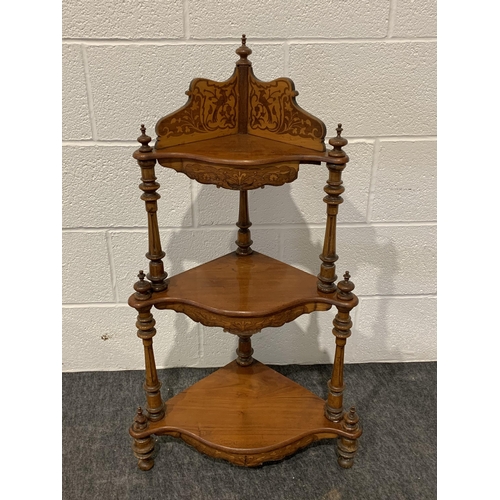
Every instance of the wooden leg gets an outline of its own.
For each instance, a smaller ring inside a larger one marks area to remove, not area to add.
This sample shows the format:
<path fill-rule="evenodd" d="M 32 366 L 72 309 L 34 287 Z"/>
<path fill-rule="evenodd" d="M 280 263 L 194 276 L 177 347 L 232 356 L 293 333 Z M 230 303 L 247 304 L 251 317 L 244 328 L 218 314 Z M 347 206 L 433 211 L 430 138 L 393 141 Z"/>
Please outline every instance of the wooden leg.
<path fill-rule="evenodd" d="M 330 420 L 336 422 L 341 422 L 343 415 L 343 397 L 344 385 L 343 381 L 344 365 L 344 350 L 347 338 L 351 335 L 352 322 L 350 316 L 350 311 L 357 303 L 357 299 L 352 292 L 354 285 L 349 279 L 350 277 L 349 272 L 345 272 L 343 280 L 338 283 L 338 287 L 337 298 L 344 302 L 345 306 L 337 306 L 338 312 L 333 321 L 333 333 L 336 338 L 336 346 L 334 362 L 331 379 L 328 384 L 328 396 L 325 408 L 325 416 Z"/>
<path fill-rule="evenodd" d="M 162 419 L 165 414 L 165 406 L 160 393 L 161 384 L 158 379 L 157 374 L 152 343 L 152 337 L 157 333 L 154 327 L 155 321 L 150 311 L 151 306 L 139 311 L 136 325 L 138 329 L 137 335 L 142 339 L 144 348 L 146 377 L 144 387 L 146 394 L 147 403 L 146 408 L 148 414 L 148 418 L 152 421 L 157 421 Z"/>
<path fill-rule="evenodd" d="M 150 470 L 154 465 L 153 455 L 155 446 L 155 441 L 151 435 L 144 438 L 140 438 L 134 437 L 134 440 L 132 448 L 135 456 L 138 460 L 138 468 L 144 471 Z M 146 430 L 149 424 L 148 420 L 145 415 L 143 415 L 141 406 L 138 409 L 131 428 L 131 434 L 137 433 Z"/>
<path fill-rule="evenodd" d="M 342 420 L 343 412 L 343 392 L 345 387 L 343 382 L 344 362 L 344 351 L 346 340 L 351 335 L 350 328 L 352 324 L 349 313 L 339 311 L 334 320 L 334 325 L 333 332 L 336 338 L 336 344 L 335 355 L 331 379 L 328 383 L 328 396 L 325 408 L 325 415 L 330 421 L 339 422 Z"/>
<path fill-rule="evenodd" d="M 148 251 L 145 256 L 150 260 L 148 278 L 151 282 L 153 291 L 157 292 L 168 289 L 167 274 L 164 270 L 163 259 L 166 253 L 162 251 L 160 237 L 157 215 L 157 200 L 161 198 L 157 191 L 161 186 L 156 182 L 155 169 L 156 159 L 151 160 L 137 160 L 141 170 L 141 178 L 142 182 L 139 187 L 144 192 L 141 198 L 145 203 L 146 211 L 148 215 Z M 142 144 L 138 151 L 139 153 L 149 153 L 153 150 L 149 144 L 151 137 L 147 136 L 145 127 L 141 124 L 141 135 L 137 140 Z"/>
<path fill-rule="evenodd" d="M 236 352 L 238 356 L 237 361 L 238 365 L 243 366 L 247 366 L 251 365 L 254 361 L 252 355 L 254 351 L 251 345 L 251 335 L 247 336 L 242 335 L 238 335 L 239 339 L 238 347 Z"/>
<path fill-rule="evenodd" d="M 337 446 L 338 454 L 338 462 L 341 467 L 346 468 L 352 468 L 354 457 L 357 450 L 357 439 L 351 439 L 344 437 L 339 437 Z M 353 433 L 359 431 L 359 424 L 358 426 L 359 418 L 354 407 L 351 407 L 350 411 L 344 414 L 344 417 L 342 421 L 342 428 L 345 430 Z"/>
<path fill-rule="evenodd" d="M 237 254 L 242 256 L 249 255 L 253 253 L 251 246 L 252 243 L 250 229 L 249 229 L 252 225 L 249 218 L 248 197 L 248 191 L 244 190 L 240 190 L 240 195 L 239 216 L 237 224 L 236 224 L 239 229 L 238 231 L 236 243 L 238 247 L 236 251 Z"/>

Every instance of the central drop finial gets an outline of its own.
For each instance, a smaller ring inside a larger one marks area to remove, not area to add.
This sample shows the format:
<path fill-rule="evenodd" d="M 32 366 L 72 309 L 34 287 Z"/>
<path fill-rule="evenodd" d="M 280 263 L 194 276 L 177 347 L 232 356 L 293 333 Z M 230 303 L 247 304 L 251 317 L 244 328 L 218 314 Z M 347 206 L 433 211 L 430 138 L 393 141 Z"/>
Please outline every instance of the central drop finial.
<path fill-rule="evenodd" d="M 237 49 L 235 50 L 236 54 L 240 56 L 240 58 L 236 63 L 237 66 L 251 66 L 251 62 L 247 59 L 248 57 L 252 52 L 252 50 L 246 46 L 247 39 L 245 34 L 243 34 L 241 38 L 241 46 Z"/>

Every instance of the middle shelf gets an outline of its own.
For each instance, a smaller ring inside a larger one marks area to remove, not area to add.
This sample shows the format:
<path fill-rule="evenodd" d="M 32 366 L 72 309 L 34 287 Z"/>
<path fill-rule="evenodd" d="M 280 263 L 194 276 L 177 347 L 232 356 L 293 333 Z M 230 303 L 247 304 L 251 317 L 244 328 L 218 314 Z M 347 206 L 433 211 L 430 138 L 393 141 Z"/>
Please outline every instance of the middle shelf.
<path fill-rule="evenodd" d="M 328 294 L 317 291 L 317 277 L 278 260 L 255 251 L 251 255 L 240 256 L 233 252 L 169 278 L 167 290 L 155 293 L 147 301 L 140 301 L 142 307 L 152 305 L 158 309 L 170 309 L 186 314 L 192 319 L 208 326 L 216 326 L 228 329 L 235 333 L 280 326 L 293 320 L 302 314 L 328 310 L 334 305 L 339 303 L 336 292 Z M 134 307 L 139 306 L 139 301 L 132 295 L 128 303 Z"/>

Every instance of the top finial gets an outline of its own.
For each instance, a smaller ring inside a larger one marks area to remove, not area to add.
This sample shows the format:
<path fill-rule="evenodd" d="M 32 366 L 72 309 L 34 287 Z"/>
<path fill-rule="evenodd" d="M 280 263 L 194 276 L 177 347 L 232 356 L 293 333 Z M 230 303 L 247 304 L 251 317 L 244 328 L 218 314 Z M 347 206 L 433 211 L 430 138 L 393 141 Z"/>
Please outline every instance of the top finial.
<path fill-rule="evenodd" d="M 335 160 L 331 162 L 339 165 L 345 165 L 349 161 L 348 157 L 342 149 L 343 146 L 347 145 L 348 141 L 340 135 L 343 130 L 341 122 L 336 129 L 337 135 L 329 140 L 329 144 L 335 148 L 332 150 L 327 154 Z"/>
<path fill-rule="evenodd" d="M 235 51 L 240 57 L 240 58 L 236 63 L 237 66 L 251 66 L 252 63 L 247 59 L 250 54 L 253 53 L 251 49 L 247 47 L 246 43 L 247 39 L 245 34 L 243 34 L 241 40 L 242 45 Z"/>
<path fill-rule="evenodd" d="M 136 292 L 134 295 L 137 300 L 148 300 L 151 296 L 151 283 L 145 280 L 146 274 L 141 270 L 138 275 L 139 280 L 134 285 L 134 289 Z"/>
<path fill-rule="evenodd" d="M 151 152 L 152 150 L 151 146 L 149 146 L 149 142 L 151 141 L 151 137 L 149 137 L 146 133 L 146 129 L 143 123 L 140 127 L 141 135 L 137 140 L 142 145 L 139 149 L 140 152 Z"/>
<path fill-rule="evenodd" d="M 134 422 L 132 427 L 134 431 L 139 432 L 145 429 L 146 429 L 147 425 L 148 425 L 148 421 L 147 417 L 143 414 L 142 409 L 141 407 L 138 407 L 136 414 L 134 418 Z"/>
<path fill-rule="evenodd" d="M 339 281 L 337 287 L 338 285 L 338 298 L 341 300 L 350 300 L 353 296 L 351 292 L 354 290 L 355 286 L 350 280 L 350 274 L 347 270 L 344 275 L 344 280 Z"/>

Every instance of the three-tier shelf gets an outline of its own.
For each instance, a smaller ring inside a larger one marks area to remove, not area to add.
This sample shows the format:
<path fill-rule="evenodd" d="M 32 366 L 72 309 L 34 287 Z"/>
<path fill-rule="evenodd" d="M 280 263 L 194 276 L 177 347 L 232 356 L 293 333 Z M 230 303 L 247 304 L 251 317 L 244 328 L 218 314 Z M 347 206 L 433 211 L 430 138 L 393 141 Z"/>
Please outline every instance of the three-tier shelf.
<path fill-rule="evenodd" d="M 138 312 L 136 325 L 144 346 L 146 407 L 138 408 L 130 431 L 139 468 L 148 471 L 154 464 L 154 435 L 168 435 L 181 438 L 200 452 L 244 466 L 255 466 L 268 461 L 279 460 L 316 440 L 337 438 L 338 460 L 342 467 L 351 468 L 361 430 L 355 408 L 345 411 L 343 407 L 344 348 L 352 325 L 349 312 L 358 304 L 348 272 L 337 283 L 336 268 L 336 219 L 343 191 L 341 174 L 349 158 L 341 148 L 348 143 L 341 135 L 341 125 L 329 143 L 334 149 L 327 151 L 325 145 L 326 128 L 324 123 L 298 106 L 293 82 L 286 77 L 263 83 L 255 77 L 248 56 L 252 53 L 243 36 L 234 73 L 227 81 L 219 82 L 198 78 L 191 81 L 186 105 L 158 121 L 156 128 L 157 139 L 153 148 L 143 125 L 138 140 L 141 146 L 133 155 L 141 169 L 141 188 L 148 219 L 148 247 L 149 273 L 140 272 L 128 304 Z M 158 185 L 155 174 L 156 163 L 180 172 L 201 183 L 239 191 L 239 218 L 235 251 L 169 278 L 165 272 L 157 216 Z M 327 208 L 325 237 L 319 274 L 315 276 L 253 250 L 250 229 L 248 191 L 268 185 L 279 186 L 296 180 L 300 164 L 325 164 L 329 173 L 324 198 Z M 220 327 L 239 338 L 236 359 L 167 401 L 162 400 L 153 351 L 155 324 L 151 311 L 153 307 L 159 310 L 173 310 L 209 327 Z M 333 368 L 326 401 L 253 358 L 251 336 L 265 328 L 282 326 L 303 314 L 329 310 L 333 305 L 338 309 L 332 325 L 336 346 Z"/>

